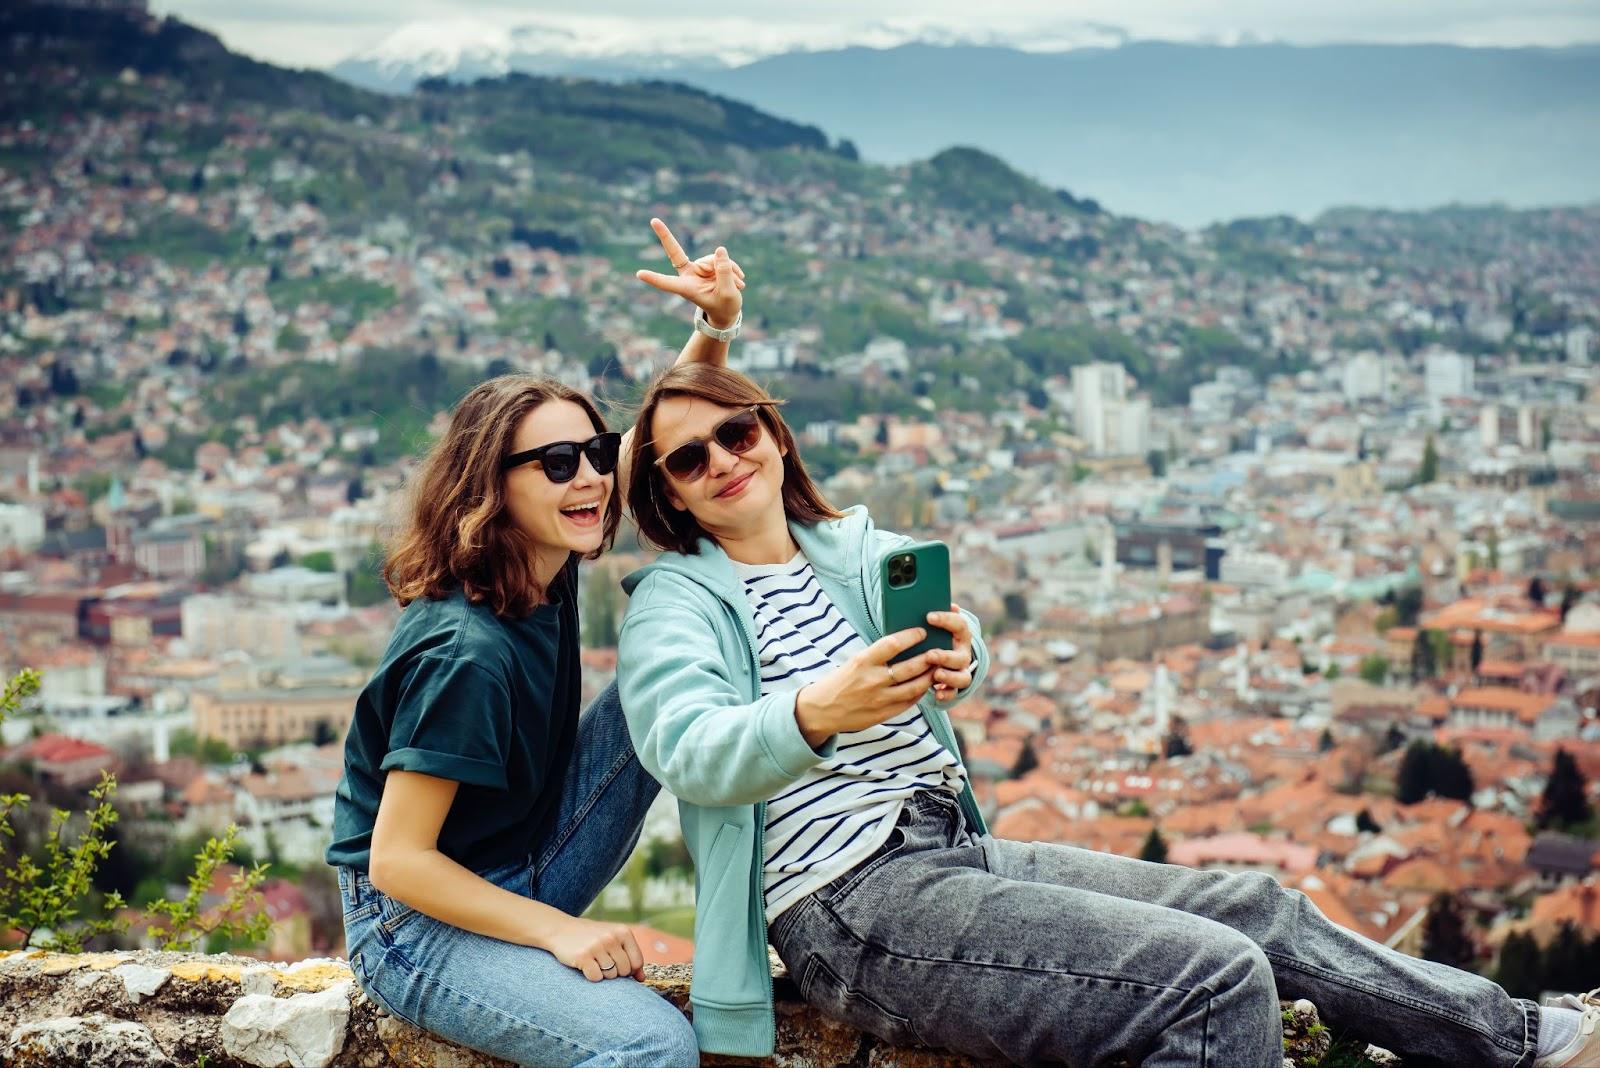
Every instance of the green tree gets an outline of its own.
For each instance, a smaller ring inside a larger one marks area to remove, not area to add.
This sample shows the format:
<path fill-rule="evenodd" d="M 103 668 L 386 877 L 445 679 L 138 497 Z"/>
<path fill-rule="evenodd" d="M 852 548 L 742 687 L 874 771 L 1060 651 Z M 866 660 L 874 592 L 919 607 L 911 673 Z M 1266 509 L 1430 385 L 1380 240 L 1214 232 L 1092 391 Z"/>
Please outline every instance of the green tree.
<path fill-rule="evenodd" d="M 1410 627 L 1416 626 L 1423 606 L 1423 592 L 1419 586 L 1407 586 L 1399 592 L 1395 599 L 1396 621 L 1398 625 Z"/>
<path fill-rule="evenodd" d="M 1319 752 L 1326 753 L 1335 748 L 1336 742 L 1329 727 L 1325 727 L 1319 737 L 1318 746 Z"/>
<path fill-rule="evenodd" d="M 1502 945 L 1494 980 L 1515 998 L 1536 999 L 1543 990 L 1543 956 L 1541 948 L 1532 934 L 1515 932 L 1507 936 Z"/>
<path fill-rule="evenodd" d="M 1470 655 L 1470 663 L 1473 673 L 1477 672 L 1484 656 L 1484 646 L 1481 630 L 1475 630 Z"/>
<path fill-rule="evenodd" d="M 201 764 L 212 765 L 228 764 L 234 761 L 235 755 L 232 749 L 220 739 L 209 736 L 201 738 L 188 728 L 181 728 L 172 732 L 169 741 L 169 753 L 173 756 L 192 756 Z"/>
<path fill-rule="evenodd" d="M 380 574 L 384 559 L 383 547 L 375 542 L 370 545 L 364 559 L 349 573 L 348 603 L 354 607 L 365 607 L 382 603 L 391 599 L 392 595 Z"/>
<path fill-rule="evenodd" d="M 1389 668 L 1388 660 L 1380 654 L 1372 654 L 1362 660 L 1359 669 L 1360 678 L 1373 685 L 1382 685 L 1387 679 Z"/>
<path fill-rule="evenodd" d="M 1157 828 L 1152 828 L 1142 846 L 1138 859 L 1155 863 L 1166 863 L 1168 856 L 1168 846 Z"/>
<path fill-rule="evenodd" d="M 1403 804 L 1413 804 L 1431 795 L 1458 800 L 1469 800 L 1474 789 L 1474 780 L 1459 752 L 1422 740 L 1412 742 L 1406 749 L 1397 778 L 1395 798 Z"/>
<path fill-rule="evenodd" d="M 297 561 L 300 566 L 316 572 L 327 573 L 333 573 L 337 570 L 333 553 L 327 550 L 317 550 L 301 556 Z"/>
<path fill-rule="evenodd" d="M 1587 781 L 1571 755 L 1563 748 L 1558 748 L 1554 757 L 1552 769 L 1536 809 L 1536 824 L 1541 829 L 1563 829 L 1588 822 L 1593 815 L 1593 809 L 1587 798 Z"/>
<path fill-rule="evenodd" d="M 1421 484 L 1428 484 L 1434 482 L 1438 478 L 1439 459 L 1433 434 L 1429 434 L 1426 440 L 1423 454 L 1416 477 L 1416 483 Z"/>
<path fill-rule="evenodd" d="M 1023 745 L 1016 762 L 1011 771 L 1011 778 L 1019 778 L 1027 774 L 1039 766 L 1038 758 L 1030 740 L 1024 740 Z"/>
<path fill-rule="evenodd" d="M 1423 924 L 1422 941 L 1422 955 L 1424 959 L 1469 970 L 1477 954 L 1459 903 L 1453 895 L 1442 893 L 1433 898 Z"/>
<path fill-rule="evenodd" d="M 1594 951 L 1600 939 L 1591 940 L 1585 936 L 1585 932 L 1571 921 L 1564 921 L 1544 949 L 1542 977 L 1544 990 L 1577 991 L 1591 989 L 1594 979 L 1595 960 Z"/>

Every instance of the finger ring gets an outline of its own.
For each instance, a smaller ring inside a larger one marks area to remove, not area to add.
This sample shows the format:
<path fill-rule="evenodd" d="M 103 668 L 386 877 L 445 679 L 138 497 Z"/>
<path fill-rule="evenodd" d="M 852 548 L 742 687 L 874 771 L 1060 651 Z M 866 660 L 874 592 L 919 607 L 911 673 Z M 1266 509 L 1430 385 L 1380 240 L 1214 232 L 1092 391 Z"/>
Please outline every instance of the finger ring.
<path fill-rule="evenodd" d="M 617 965 L 614 963 L 610 965 L 601 966 L 602 972 L 613 971 L 617 971 Z"/>
<path fill-rule="evenodd" d="M 673 263 L 672 266 L 677 270 L 683 270 L 689 265 L 689 261 L 686 260 L 681 263 Z"/>

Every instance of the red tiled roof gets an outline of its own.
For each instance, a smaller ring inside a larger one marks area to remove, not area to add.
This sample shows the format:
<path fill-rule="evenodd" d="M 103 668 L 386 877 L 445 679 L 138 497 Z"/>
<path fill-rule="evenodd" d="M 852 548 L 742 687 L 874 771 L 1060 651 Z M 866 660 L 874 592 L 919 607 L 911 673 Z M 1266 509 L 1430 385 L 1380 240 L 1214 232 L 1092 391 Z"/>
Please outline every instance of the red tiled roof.
<path fill-rule="evenodd" d="M 114 755 L 110 749 L 99 745 L 63 735 L 46 734 L 20 747 L 15 754 L 21 758 L 53 763 L 65 763 L 88 759 L 111 759 Z"/>

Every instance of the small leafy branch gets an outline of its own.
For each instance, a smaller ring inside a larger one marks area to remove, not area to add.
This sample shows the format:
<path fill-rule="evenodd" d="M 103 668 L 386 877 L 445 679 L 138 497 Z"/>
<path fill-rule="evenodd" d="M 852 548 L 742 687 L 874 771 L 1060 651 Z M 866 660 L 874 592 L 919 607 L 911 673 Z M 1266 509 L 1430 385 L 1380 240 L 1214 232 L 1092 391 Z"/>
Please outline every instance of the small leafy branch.
<path fill-rule="evenodd" d="M 54 809 L 38 857 L 20 851 L 11 866 L 0 869 L 0 932 L 20 931 L 23 949 L 39 944 L 63 952 L 79 952 L 92 937 L 125 931 L 128 923 L 119 913 L 126 904 L 118 891 L 106 894 L 92 915 L 80 917 L 80 911 L 90 900 L 93 874 L 117 843 L 109 836 L 119 817 L 111 802 L 116 790 L 116 778 L 103 771 L 99 783 L 89 791 L 90 809 L 80 815 L 85 829 L 72 841 L 71 826 L 81 821 L 67 810 Z M 213 933 L 256 941 L 265 937 L 272 923 L 258 888 L 267 874 L 264 863 L 235 875 L 221 901 L 206 910 L 204 900 L 219 867 L 230 859 L 237 844 L 238 828 L 231 825 L 222 839 L 210 838 L 198 854 L 184 899 L 154 902 L 147 909 L 148 915 L 164 917 L 166 922 L 149 927 L 164 949 L 192 949 Z M 0 724 L 40 687 L 40 675 L 25 668 L 0 687 Z M 0 856 L 15 844 L 16 835 L 10 816 L 30 804 L 27 793 L 0 794 Z"/>
<path fill-rule="evenodd" d="M 90 793 L 92 807 L 86 815 L 87 826 L 75 843 L 68 843 L 70 812 L 54 809 L 43 844 L 43 867 L 29 854 L 21 853 L 14 864 L 0 872 L 0 928 L 21 931 L 23 948 L 33 945 L 36 936 L 47 936 L 50 947 L 65 951 L 80 951 L 88 938 L 126 927 L 116 914 L 124 903 L 117 892 L 107 895 L 102 904 L 103 914 L 75 923 L 81 902 L 86 899 L 94 871 L 116 843 L 106 836 L 119 817 L 110 802 L 116 788 L 115 780 L 105 773 Z M 0 724 L 40 687 L 40 675 L 25 668 L 0 689 Z M 7 847 L 16 836 L 10 818 L 12 813 L 28 806 L 29 796 L 18 793 L 0 796 L 0 847 Z"/>
<path fill-rule="evenodd" d="M 149 931 L 166 950 L 191 950 L 203 947 L 207 937 L 214 933 L 255 942 L 263 939 L 271 928 L 271 921 L 258 888 L 267 875 L 267 865 L 262 863 L 236 873 L 221 901 L 208 910 L 204 908 L 204 899 L 211 886 L 218 868 L 231 857 L 237 842 L 238 828 L 230 823 L 222 839 L 210 838 L 195 856 L 195 868 L 189 879 L 187 894 L 180 900 L 153 901 L 147 908 L 147 915 L 167 917 L 165 924 L 151 924 Z"/>
<path fill-rule="evenodd" d="M 76 842 L 68 845 L 68 823 L 72 814 L 62 809 L 54 809 L 43 845 L 44 867 L 24 852 L 13 866 L 4 871 L 4 884 L 0 886 L 0 927 L 21 930 L 23 948 L 33 945 L 36 934 L 48 934 L 48 947 L 67 952 L 79 952 L 90 937 L 126 929 L 127 923 L 116 914 L 125 905 L 119 892 L 113 891 L 102 900 L 103 914 L 76 922 L 80 905 L 89 895 L 93 873 L 117 842 L 106 837 L 119 818 L 110 801 L 116 790 L 115 780 L 105 772 L 89 795 L 93 806 L 86 814 L 87 826 Z M 5 800 L 20 808 L 29 801 L 25 795 L 9 795 Z M 8 824 L 3 829 L 12 834 Z"/>
<path fill-rule="evenodd" d="M 7 682 L 0 691 L 0 724 L 3 724 L 8 715 L 20 707 L 22 700 L 36 692 L 40 684 L 40 675 L 31 669 L 24 669 Z M 23 793 L 0 795 L 0 834 L 7 838 L 15 838 L 15 832 L 10 823 L 11 812 L 27 805 L 29 798 Z"/>

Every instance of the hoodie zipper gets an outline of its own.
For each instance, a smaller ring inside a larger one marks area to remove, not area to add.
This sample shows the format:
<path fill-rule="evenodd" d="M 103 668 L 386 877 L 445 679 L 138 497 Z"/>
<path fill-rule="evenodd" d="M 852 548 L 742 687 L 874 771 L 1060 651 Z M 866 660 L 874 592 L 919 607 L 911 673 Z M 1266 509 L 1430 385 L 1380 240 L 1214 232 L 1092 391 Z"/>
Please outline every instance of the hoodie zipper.
<path fill-rule="evenodd" d="M 772 1019 L 773 1039 L 775 1044 L 776 1023 L 775 1014 L 775 986 L 768 957 L 768 933 L 765 915 L 764 858 L 765 802 L 757 802 L 755 806 L 755 844 L 752 882 L 754 893 L 754 904 L 758 911 L 762 933 L 759 949 L 759 967 L 768 980 L 766 991 L 766 1006 Z M 758 647 L 735 606 L 733 610 L 735 624 L 746 639 L 747 649 L 750 655 L 751 685 L 756 690 L 755 700 L 761 697 L 759 685 L 760 673 Z"/>

